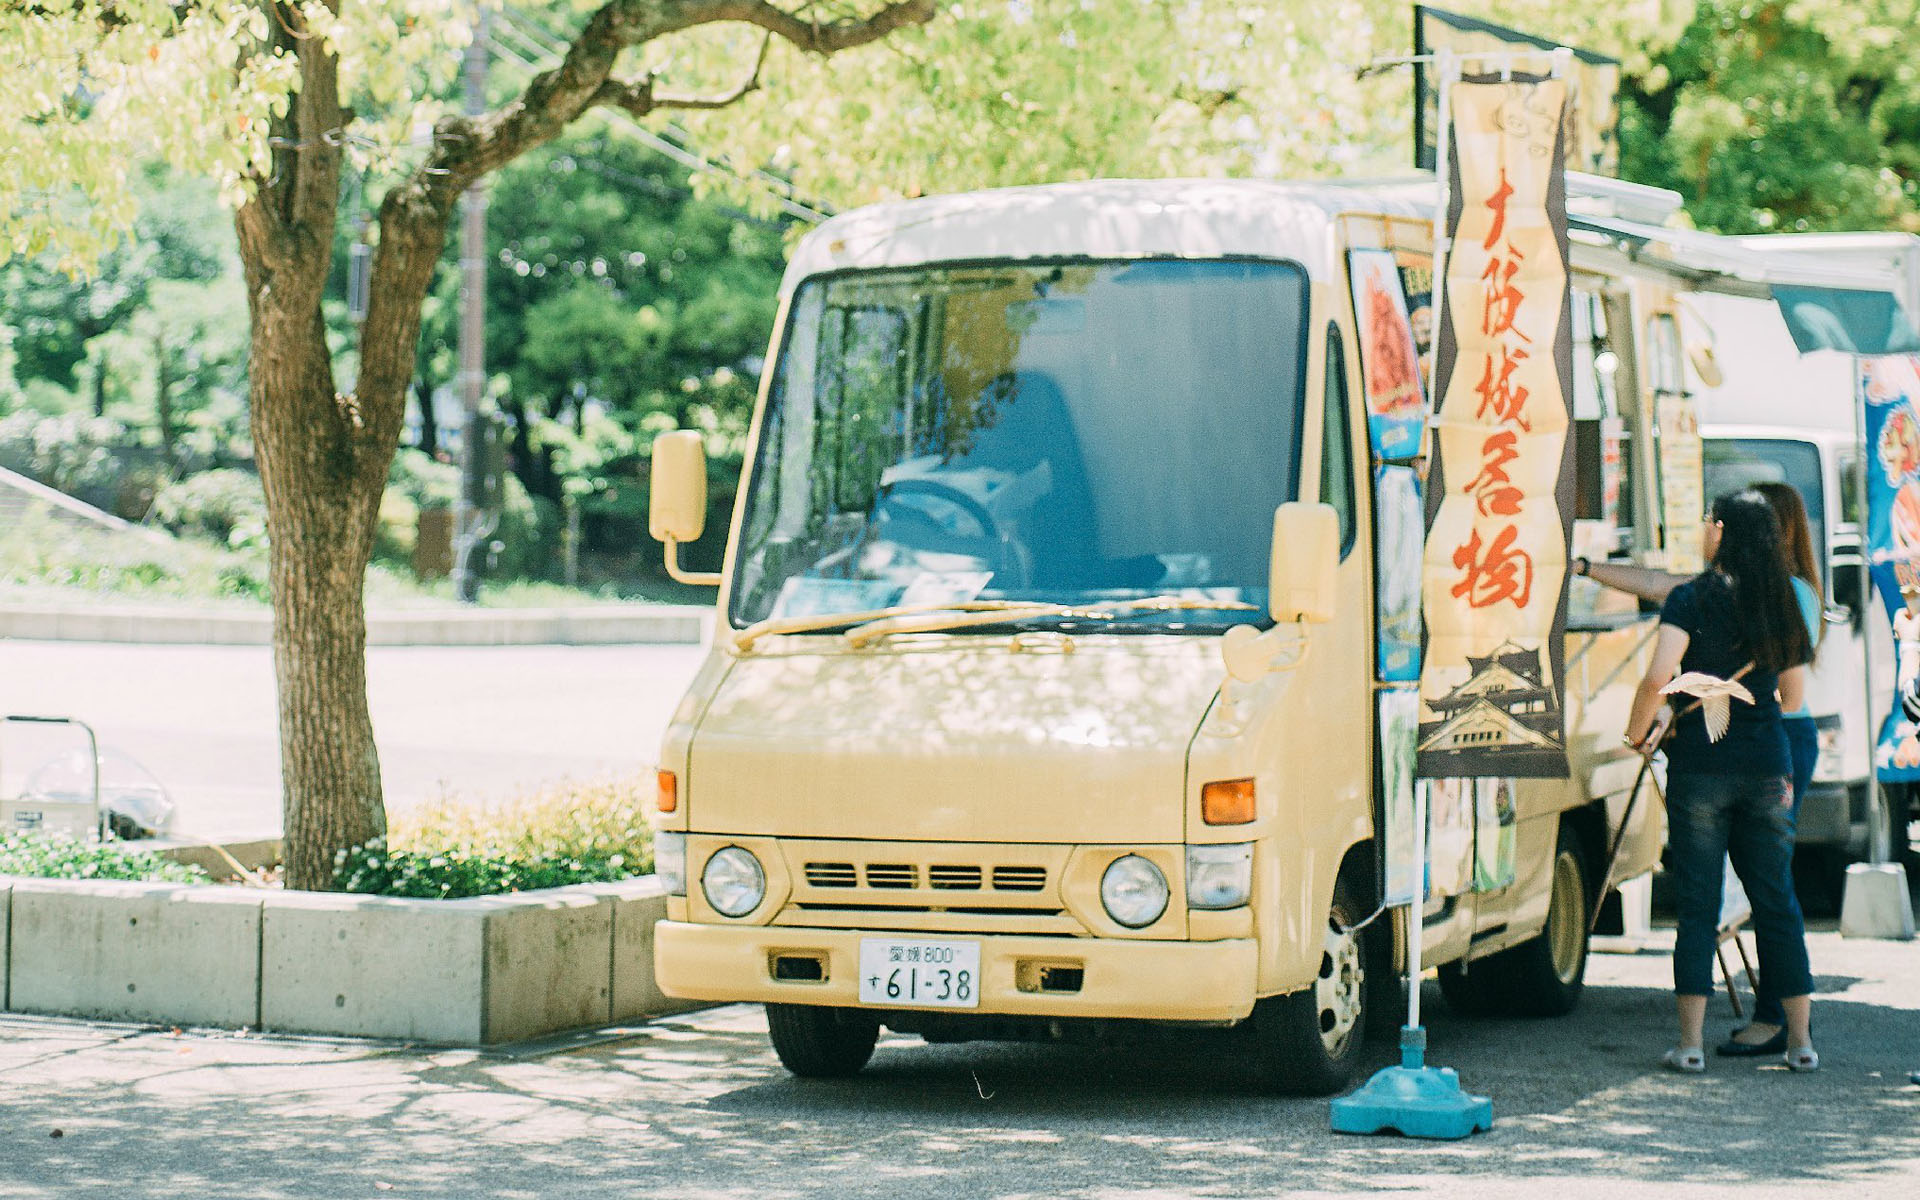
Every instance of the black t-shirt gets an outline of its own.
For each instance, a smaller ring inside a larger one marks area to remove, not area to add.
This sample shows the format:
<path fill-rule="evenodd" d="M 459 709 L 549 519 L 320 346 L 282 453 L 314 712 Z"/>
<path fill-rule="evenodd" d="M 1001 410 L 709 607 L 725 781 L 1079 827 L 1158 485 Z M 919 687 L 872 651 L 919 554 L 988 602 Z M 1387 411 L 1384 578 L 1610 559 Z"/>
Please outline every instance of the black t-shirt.
<path fill-rule="evenodd" d="M 1778 673 L 1755 668 L 1737 681 L 1753 694 L 1754 705 L 1732 698 L 1730 724 L 1719 742 L 1708 742 L 1703 712 L 1697 710 L 1678 718 L 1673 736 L 1666 743 L 1669 767 L 1672 772 L 1768 776 L 1790 774 L 1790 756 L 1777 697 Z M 1680 665 L 1680 672 L 1701 672 L 1727 680 L 1753 660 L 1744 641 L 1731 582 L 1711 571 L 1673 589 L 1661 611 L 1661 622 L 1685 631 L 1690 637 Z M 1669 699 L 1677 712 L 1693 705 L 1693 698 L 1677 694 Z"/>

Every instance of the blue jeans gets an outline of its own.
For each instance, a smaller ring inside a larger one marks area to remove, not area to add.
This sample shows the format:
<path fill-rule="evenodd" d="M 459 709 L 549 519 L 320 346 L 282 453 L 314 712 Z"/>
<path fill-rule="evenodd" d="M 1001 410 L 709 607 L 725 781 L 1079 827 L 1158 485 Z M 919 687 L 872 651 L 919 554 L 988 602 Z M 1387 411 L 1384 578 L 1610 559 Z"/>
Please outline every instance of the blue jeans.
<path fill-rule="evenodd" d="M 1678 927 L 1674 955 L 1675 994 L 1709 996 L 1714 992 L 1713 966 L 1723 891 L 1723 863 L 1728 857 L 1750 900 L 1763 989 L 1775 997 L 1792 998 L 1811 994 L 1812 982 L 1804 937 L 1804 924 L 1791 879 L 1793 824 L 1791 783 L 1787 777 L 1678 773 L 1669 777 L 1668 791 L 1670 865 L 1674 874 Z"/>
<path fill-rule="evenodd" d="M 1810 716 L 1787 716 L 1781 719 L 1790 749 L 1792 778 L 1792 814 L 1796 822 L 1799 809 L 1809 787 L 1818 760 L 1819 740 L 1814 719 Z"/>
<path fill-rule="evenodd" d="M 1792 769 L 1792 805 L 1791 822 L 1797 826 L 1797 814 L 1808 789 L 1818 760 L 1819 744 L 1817 728 L 1812 716 L 1790 716 L 1782 718 L 1789 745 Z M 1779 997 L 1769 985 L 1769 980 L 1763 975 L 1756 991 L 1753 1021 L 1767 1025 L 1784 1025 L 1785 1018 Z"/>

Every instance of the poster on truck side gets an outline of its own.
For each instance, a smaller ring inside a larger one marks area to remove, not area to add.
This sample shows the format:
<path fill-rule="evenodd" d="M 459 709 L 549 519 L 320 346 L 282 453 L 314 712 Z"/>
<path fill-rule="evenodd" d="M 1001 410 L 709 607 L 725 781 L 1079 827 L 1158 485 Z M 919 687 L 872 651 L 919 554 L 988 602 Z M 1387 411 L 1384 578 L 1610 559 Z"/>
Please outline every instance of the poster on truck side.
<path fill-rule="evenodd" d="M 1359 248 L 1350 252 L 1349 267 L 1357 324 L 1369 434 L 1373 457 L 1382 462 L 1413 459 L 1424 453 L 1428 411 L 1418 348 L 1400 268 L 1393 250 Z"/>
<path fill-rule="evenodd" d="M 1421 671 L 1417 772 L 1422 777 L 1566 778 L 1568 771 L 1562 698 L 1566 579 L 1574 507 L 1571 427 L 1572 361 L 1563 130 L 1566 83 L 1558 78 L 1516 75 L 1467 77 L 1450 87 L 1451 147 L 1448 232 L 1436 367 L 1436 448 L 1427 482 L 1428 531 L 1423 562 L 1422 611 L 1427 640 Z"/>
<path fill-rule="evenodd" d="M 1904 711 L 1898 694 L 1913 688 L 1913 675 L 1920 666 L 1920 356 L 1860 358 L 1860 391 L 1864 402 L 1867 461 L 1867 555 L 1874 591 L 1884 606 L 1896 637 L 1896 695 L 1876 740 L 1874 760 L 1878 779 L 1887 782 L 1920 781 L 1920 730 Z M 1905 594 L 1910 588 L 1916 592 L 1911 609 Z"/>
<path fill-rule="evenodd" d="M 1383 846 L 1384 876 L 1383 903 L 1389 906 L 1405 905 L 1424 897 L 1426 890 L 1425 873 L 1414 860 L 1416 801 L 1414 755 L 1419 698 L 1412 688 L 1388 687 L 1377 693 L 1384 828 Z"/>
<path fill-rule="evenodd" d="M 1424 534 L 1424 507 L 1418 475 L 1412 467 L 1388 465 L 1375 468 L 1374 486 L 1377 557 L 1376 599 L 1377 675 L 1382 682 L 1417 683 L 1421 673 L 1421 583 Z"/>

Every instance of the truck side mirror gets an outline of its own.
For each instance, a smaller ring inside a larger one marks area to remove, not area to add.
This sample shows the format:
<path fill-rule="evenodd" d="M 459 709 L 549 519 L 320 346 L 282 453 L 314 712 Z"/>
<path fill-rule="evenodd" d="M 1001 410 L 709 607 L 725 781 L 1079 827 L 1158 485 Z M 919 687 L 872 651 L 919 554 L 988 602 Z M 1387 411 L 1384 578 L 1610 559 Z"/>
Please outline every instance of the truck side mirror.
<path fill-rule="evenodd" d="M 678 561 L 678 544 L 697 541 L 705 529 L 707 510 L 707 473 L 703 439 L 696 430 L 678 430 L 658 435 L 653 443 L 650 478 L 649 529 L 652 536 L 663 543 L 668 574 L 684 583 L 718 585 L 719 575 L 682 571 Z"/>
<path fill-rule="evenodd" d="M 1336 607 L 1336 576 L 1340 553 L 1339 516 L 1331 504 L 1296 502 L 1281 504 L 1275 514 L 1270 564 L 1269 611 L 1274 622 L 1324 622 L 1332 619 Z"/>

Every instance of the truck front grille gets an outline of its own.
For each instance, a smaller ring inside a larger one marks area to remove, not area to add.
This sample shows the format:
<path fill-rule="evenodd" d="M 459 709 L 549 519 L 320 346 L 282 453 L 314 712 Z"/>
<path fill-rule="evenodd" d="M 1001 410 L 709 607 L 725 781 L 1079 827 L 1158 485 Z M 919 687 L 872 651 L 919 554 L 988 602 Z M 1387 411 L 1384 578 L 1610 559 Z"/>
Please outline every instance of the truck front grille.
<path fill-rule="evenodd" d="M 844 862 L 832 863 L 812 862 L 805 865 L 805 877 L 810 885 L 821 888 L 851 888 L 857 886 L 857 878 L 853 864 Z"/>
<path fill-rule="evenodd" d="M 913 889 L 918 887 L 919 872 L 915 864 L 871 863 L 866 866 L 865 874 L 868 887 L 879 889 Z"/>
<path fill-rule="evenodd" d="M 971 929 L 1057 936 L 1084 936 L 1086 931 L 1067 911 L 1058 891 L 1072 848 L 1064 846 L 794 839 L 783 844 L 794 886 L 779 924 L 953 932 Z"/>
<path fill-rule="evenodd" d="M 929 885 L 936 890 L 980 890 L 983 872 L 978 865 L 955 865 L 942 864 L 929 866 Z"/>
<path fill-rule="evenodd" d="M 1044 890 L 1047 881 L 1045 867 L 1000 866 L 993 869 L 992 876 L 994 890 L 1006 891 L 1035 892 Z"/>

